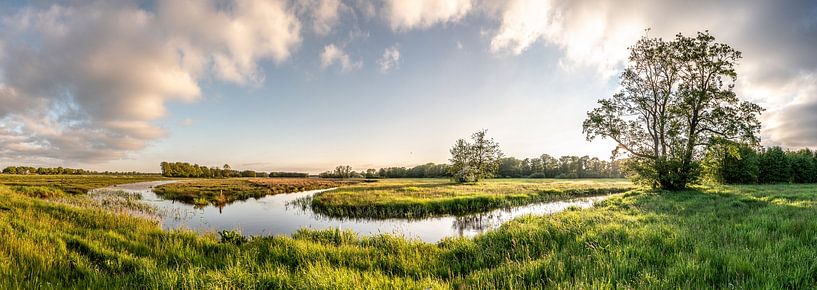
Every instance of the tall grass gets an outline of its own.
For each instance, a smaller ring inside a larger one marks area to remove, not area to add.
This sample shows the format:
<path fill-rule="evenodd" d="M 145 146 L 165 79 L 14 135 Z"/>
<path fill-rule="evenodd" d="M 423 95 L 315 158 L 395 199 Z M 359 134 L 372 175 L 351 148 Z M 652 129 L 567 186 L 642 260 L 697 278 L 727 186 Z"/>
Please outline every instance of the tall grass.
<path fill-rule="evenodd" d="M 683 192 L 632 191 L 609 198 L 591 209 L 571 210 L 548 216 L 530 216 L 518 219 L 472 239 L 452 238 L 431 244 L 390 235 L 361 237 L 350 232 L 334 230 L 317 231 L 301 230 L 291 236 L 257 237 L 244 240 L 233 235 L 223 242 L 216 234 L 199 235 L 189 231 L 163 231 L 154 222 L 90 206 L 57 203 L 0 189 L 0 288 L 230 288 L 391 289 L 395 288 L 472 289 L 517 288 L 789 288 L 800 289 L 817 287 L 817 185 L 778 185 L 699 188 Z"/>
<path fill-rule="evenodd" d="M 586 196 L 619 193 L 635 188 L 631 182 L 620 179 L 550 180 L 540 179 L 502 179 L 488 180 L 475 184 L 457 184 L 445 179 L 390 179 L 374 183 L 363 183 L 317 194 L 311 202 L 312 209 L 321 214 L 338 217 L 386 218 L 413 218 L 440 215 L 459 215 L 487 211 L 499 208 Z"/>

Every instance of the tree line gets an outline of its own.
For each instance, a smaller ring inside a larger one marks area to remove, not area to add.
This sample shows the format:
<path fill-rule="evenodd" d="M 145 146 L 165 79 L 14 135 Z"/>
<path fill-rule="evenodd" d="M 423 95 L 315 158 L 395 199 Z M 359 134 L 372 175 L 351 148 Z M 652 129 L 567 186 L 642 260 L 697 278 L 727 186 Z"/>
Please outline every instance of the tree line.
<path fill-rule="evenodd" d="M 793 150 L 785 150 L 780 147 L 758 148 L 754 146 L 723 140 L 719 140 L 709 147 L 702 162 L 704 181 L 728 184 L 745 184 L 804 183 L 817 183 L 817 153 L 809 149 Z"/>
<path fill-rule="evenodd" d="M 308 177 L 308 173 L 288 172 L 264 172 L 248 170 L 234 170 L 227 163 L 221 167 L 209 167 L 201 165 L 184 162 L 161 162 L 160 164 L 162 175 L 168 177 L 180 177 L 203 178 L 217 178 L 240 177 Z"/>
<path fill-rule="evenodd" d="M 621 167 L 622 160 L 613 160 L 609 161 L 600 159 L 596 157 L 567 155 L 556 158 L 548 154 L 544 154 L 537 158 L 530 158 L 520 159 L 512 157 L 506 157 L 499 159 L 499 166 L 495 177 L 506 178 L 619 178 L 624 177 Z"/>
<path fill-rule="evenodd" d="M 34 175 L 151 175 L 156 173 L 142 173 L 134 171 L 126 172 L 122 172 L 102 171 L 102 172 L 83 169 L 79 169 L 59 167 L 41 167 L 19 166 L 7 166 L 2 171 L 3 174 L 11 174 Z"/>

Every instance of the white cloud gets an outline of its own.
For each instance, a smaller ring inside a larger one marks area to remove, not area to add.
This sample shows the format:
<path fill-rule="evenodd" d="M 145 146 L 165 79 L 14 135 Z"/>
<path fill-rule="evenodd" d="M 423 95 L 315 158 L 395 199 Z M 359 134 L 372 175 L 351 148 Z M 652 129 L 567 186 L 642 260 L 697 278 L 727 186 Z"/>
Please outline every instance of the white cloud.
<path fill-rule="evenodd" d="M 352 71 L 358 69 L 362 67 L 362 61 L 353 62 L 348 54 L 340 48 L 334 44 L 330 44 L 325 46 L 323 51 L 320 56 L 321 62 L 321 68 L 325 69 L 335 64 L 339 65 L 342 72 L 347 72 Z"/>
<path fill-rule="evenodd" d="M 152 123 L 166 114 L 165 103 L 172 100 L 193 101 L 201 97 L 199 80 L 212 75 L 219 79 L 241 84 L 262 81 L 263 75 L 256 66 L 261 60 L 285 61 L 300 42 L 300 24 L 284 2 L 239 0 L 223 2 L 159 0 L 156 13 L 122 2 L 69 2 L 74 5 L 53 5 L 43 8 L 24 8 L 4 19 L 0 33 L 4 46 L 4 58 L 0 59 L 0 71 L 15 71 L 0 77 L 0 148 L 0 158 L 38 158 L 92 162 L 123 158 L 130 152 L 142 149 L 152 140 L 165 136 L 166 132 Z"/>
<path fill-rule="evenodd" d="M 379 66 L 381 72 L 386 73 L 390 71 L 399 67 L 400 55 L 400 51 L 397 45 L 392 46 L 385 49 L 383 54 L 378 61 Z"/>
<path fill-rule="evenodd" d="M 393 30 L 403 30 L 415 28 L 427 28 L 433 25 L 443 23 L 454 22 L 458 21 L 462 18 L 471 10 L 472 6 L 471 0 L 414 0 L 410 1 L 396 0 L 387 0 L 385 4 L 385 14 Z"/>

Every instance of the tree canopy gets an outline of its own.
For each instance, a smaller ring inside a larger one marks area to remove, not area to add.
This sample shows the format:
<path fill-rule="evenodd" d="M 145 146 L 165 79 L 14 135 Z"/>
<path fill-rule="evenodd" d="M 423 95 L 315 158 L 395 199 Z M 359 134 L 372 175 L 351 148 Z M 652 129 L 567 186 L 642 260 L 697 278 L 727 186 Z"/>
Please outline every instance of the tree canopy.
<path fill-rule="evenodd" d="M 742 53 L 725 44 L 715 42 L 715 38 L 706 31 L 690 38 L 679 33 L 673 40 L 667 41 L 657 38 L 644 37 L 631 47 L 627 66 L 620 76 L 621 90 L 610 98 L 599 100 L 599 106 L 588 113 L 583 125 L 583 131 L 591 142 L 595 137 L 610 138 L 617 143 L 614 154 L 622 153 L 632 155 L 631 169 L 636 173 L 637 179 L 653 186 L 668 189 L 684 189 L 689 182 L 697 179 L 699 163 L 708 144 L 715 138 L 751 144 L 759 143 L 758 132 L 760 128 L 759 114 L 764 110 L 759 106 L 739 99 L 733 90 L 737 75 L 735 67 Z"/>
<path fill-rule="evenodd" d="M 463 139 L 457 140 L 454 146 L 450 149 L 451 157 L 450 161 L 451 163 L 450 171 L 453 175 L 453 179 L 458 182 L 475 182 L 481 179 L 493 177 L 499 166 L 499 160 L 503 157 L 498 144 L 493 140 L 486 137 L 486 130 L 482 130 L 472 134 L 470 142 Z"/>

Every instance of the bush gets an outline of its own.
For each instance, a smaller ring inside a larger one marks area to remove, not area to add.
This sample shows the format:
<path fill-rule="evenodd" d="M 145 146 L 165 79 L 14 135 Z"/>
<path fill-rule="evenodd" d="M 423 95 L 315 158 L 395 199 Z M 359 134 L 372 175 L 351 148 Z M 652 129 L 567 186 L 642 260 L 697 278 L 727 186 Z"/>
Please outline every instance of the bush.
<path fill-rule="evenodd" d="M 221 238 L 221 242 L 224 243 L 229 243 L 237 245 L 240 245 L 245 243 L 249 240 L 239 232 L 237 231 L 221 230 L 223 231 L 218 232 Z"/>
<path fill-rule="evenodd" d="M 537 173 L 534 173 L 528 176 L 528 178 L 544 178 L 546 177 L 544 173 L 540 172 L 535 172 Z"/>

